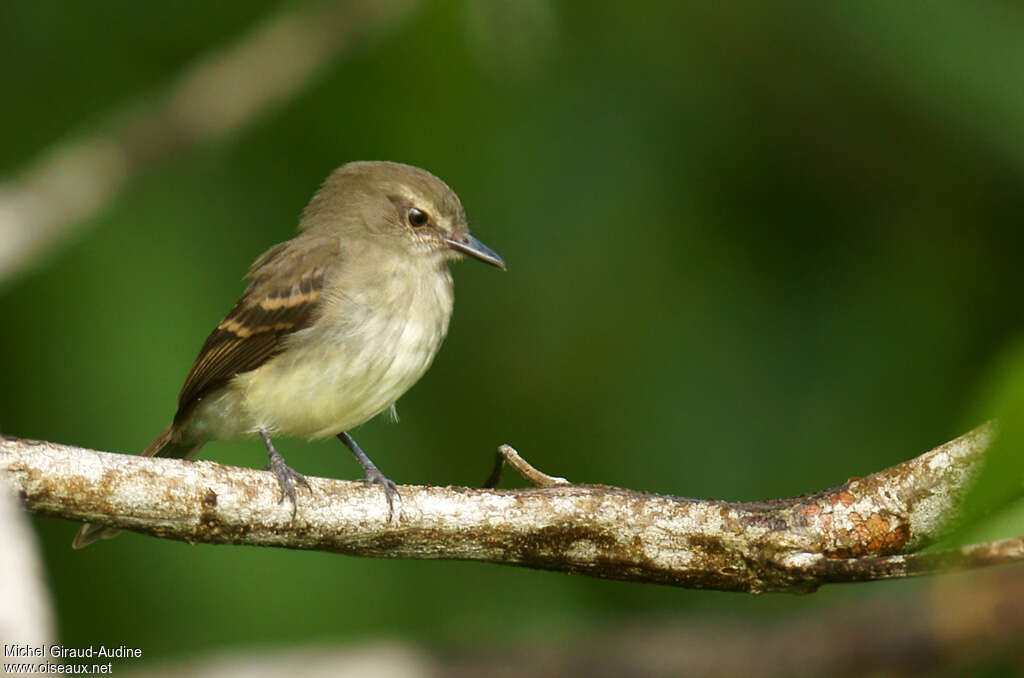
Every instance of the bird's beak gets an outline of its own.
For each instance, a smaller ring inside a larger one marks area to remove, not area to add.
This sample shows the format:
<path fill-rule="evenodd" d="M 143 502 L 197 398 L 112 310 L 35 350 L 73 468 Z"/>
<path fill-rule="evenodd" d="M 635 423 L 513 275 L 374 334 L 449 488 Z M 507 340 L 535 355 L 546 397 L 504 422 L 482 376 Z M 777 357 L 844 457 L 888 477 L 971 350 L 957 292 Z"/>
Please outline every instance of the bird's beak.
<path fill-rule="evenodd" d="M 504 270 L 507 268 L 505 263 L 499 255 L 470 234 L 466 234 L 450 238 L 446 237 L 444 241 L 450 248 L 474 258 L 482 262 L 486 263 Z"/>

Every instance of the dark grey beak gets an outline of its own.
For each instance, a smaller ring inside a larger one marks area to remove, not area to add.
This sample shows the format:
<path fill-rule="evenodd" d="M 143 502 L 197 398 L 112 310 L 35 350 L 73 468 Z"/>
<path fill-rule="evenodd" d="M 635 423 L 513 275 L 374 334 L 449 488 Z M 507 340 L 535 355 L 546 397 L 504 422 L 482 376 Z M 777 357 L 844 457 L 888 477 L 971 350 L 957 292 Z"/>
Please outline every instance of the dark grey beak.
<path fill-rule="evenodd" d="M 473 236 L 467 233 L 467 234 L 453 238 L 445 238 L 445 243 L 451 248 L 476 259 L 480 261 L 499 268 L 503 270 L 507 269 L 506 264 L 500 256 Z"/>

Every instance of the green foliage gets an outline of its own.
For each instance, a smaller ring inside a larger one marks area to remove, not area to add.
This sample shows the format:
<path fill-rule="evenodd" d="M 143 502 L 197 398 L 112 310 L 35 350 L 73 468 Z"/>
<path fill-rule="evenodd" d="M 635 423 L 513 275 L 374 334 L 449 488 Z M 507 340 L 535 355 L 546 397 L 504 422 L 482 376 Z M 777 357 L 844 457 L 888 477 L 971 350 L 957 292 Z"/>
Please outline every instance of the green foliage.
<path fill-rule="evenodd" d="M 1003 507 L 1020 495 L 1024 480 L 1024 342 L 1018 341 L 996 359 L 989 373 L 982 382 L 981 394 L 972 410 L 977 417 L 988 416 L 997 418 L 999 434 L 985 458 L 985 463 L 965 505 L 964 522 L 971 527 L 968 536 L 976 538 L 979 531 L 991 534 L 990 525 L 976 525 L 979 520 L 989 523 L 994 521 L 1001 527 L 1009 527 L 1012 531 L 993 534 L 990 538 L 1001 536 L 1015 536 L 1024 531 L 1024 504 L 1018 504 L 1014 510 L 997 512 L 993 517 L 992 507 Z"/>
<path fill-rule="evenodd" d="M 682 495 L 752 500 L 809 492 L 902 461 L 999 414 L 1005 430 L 991 482 L 1019 472 L 1023 378 L 1019 352 L 992 369 L 994 357 L 1024 331 L 1020 309 L 1024 155 L 1021 138 L 1024 13 L 1016 3 L 508 3 L 467 2 L 426 2 L 407 20 L 329 65 L 300 97 L 230 139 L 150 167 L 78 234 L 37 267 L 0 290 L 0 431 L 111 450 L 141 450 L 171 418 L 177 390 L 199 345 L 241 292 L 240 278 L 255 255 L 292 234 L 304 203 L 331 168 L 352 159 L 389 159 L 423 166 L 445 179 L 462 197 L 476 233 L 509 262 L 507 275 L 469 265 L 456 267 L 456 309 L 449 337 L 430 373 L 399 404 L 401 423 L 370 422 L 355 435 L 383 471 L 400 483 L 481 484 L 499 443 L 509 442 L 541 470 L 570 478 Z M 130 535 L 73 554 L 68 545 L 77 526 L 40 518 L 39 527 L 65 644 L 138 645 L 151 657 L 228 646 L 357 641 L 383 635 L 468 646 L 498 639 L 549 637 L 640 614 L 773 616 L 891 587 L 830 588 L 808 598 L 741 598 L 462 563 L 380 562 L 284 551 L 181 545 Z M 243 33 L 275 9 L 268 3 L 109 3 L 15 2 L 0 7 L 4 131 L 0 167 L 13 173 L 52 141 L 101 126 L 109 112 L 158 92 L 190 61 Z M 360 472 L 339 444 L 284 441 L 278 446 L 293 467 L 308 474 L 355 478 Z M 259 443 L 215 444 L 202 454 L 229 464 L 263 466 Z M 964 395 L 986 392 L 981 406 Z"/>

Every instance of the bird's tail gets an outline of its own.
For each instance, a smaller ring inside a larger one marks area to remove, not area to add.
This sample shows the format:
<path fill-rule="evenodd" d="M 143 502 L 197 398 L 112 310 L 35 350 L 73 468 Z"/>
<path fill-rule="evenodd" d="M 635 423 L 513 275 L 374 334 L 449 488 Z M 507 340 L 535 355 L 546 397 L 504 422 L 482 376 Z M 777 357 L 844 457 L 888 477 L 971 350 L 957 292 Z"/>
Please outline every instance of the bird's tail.
<path fill-rule="evenodd" d="M 173 423 L 165 428 L 143 452 L 141 456 L 154 456 L 190 459 L 195 456 L 204 443 L 191 441 L 187 442 L 181 440 L 174 428 Z M 117 535 L 121 530 L 107 526 L 84 523 L 71 544 L 74 549 L 81 549 L 98 540 L 111 538 Z"/>

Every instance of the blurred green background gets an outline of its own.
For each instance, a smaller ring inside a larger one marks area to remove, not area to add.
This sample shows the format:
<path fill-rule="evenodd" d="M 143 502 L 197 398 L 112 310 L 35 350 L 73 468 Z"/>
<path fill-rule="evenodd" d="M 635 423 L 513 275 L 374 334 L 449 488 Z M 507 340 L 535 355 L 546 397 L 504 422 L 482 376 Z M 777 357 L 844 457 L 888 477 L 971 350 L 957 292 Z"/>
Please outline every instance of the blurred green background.
<path fill-rule="evenodd" d="M 349 159 L 388 159 L 419 165 L 441 176 L 460 194 L 477 235 L 507 260 L 508 273 L 466 263 L 455 267 L 457 305 L 448 339 L 429 374 L 399 402 L 400 424 L 370 421 L 355 436 L 384 472 L 400 483 L 479 485 L 488 474 L 496 445 L 509 442 L 540 469 L 572 479 L 687 496 L 751 501 L 813 491 L 909 458 L 982 422 L 999 372 L 1022 338 L 1022 217 L 1024 210 L 1024 9 L 1017 3 L 849 3 L 424 2 L 386 31 L 332 61 L 300 94 L 238 133 L 145 168 L 115 199 L 44 260 L 0 285 L 0 431 L 107 450 L 140 451 L 172 417 L 176 393 L 202 341 L 244 289 L 241 277 L 256 254 L 293 234 L 301 209 L 327 173 Z M 73 523 L 37 519 L 64 643 L 141 646 L 150 659 L 209 649 L 361 642 L 386 636 L 439 647 L 556 639 L 630 618 L 771 619 L 923 585 L 915 582 L 827 588 L 812 597 L 750 597 L 603 581 L 473 563 L 380 561 L 268 549 L 192 546 L 129 534 L 81 552 L 70 551 Z M 4 94 L 0 176 L 12 176 L 49 144 L 106 125 L 111 112 L 154 95 L 200 55 L 231 41 L 279 9 L 274 2 L 211 3 L 9 2 L 0 6 L 0 89 Z M 280 442 L 289 464 L 308 474 L 355 479 L 360 470 L 339 443 Z M 264 450 L 253 443 L 210 443 L 201 455 L 231 464 L 262 467 Z"/>

